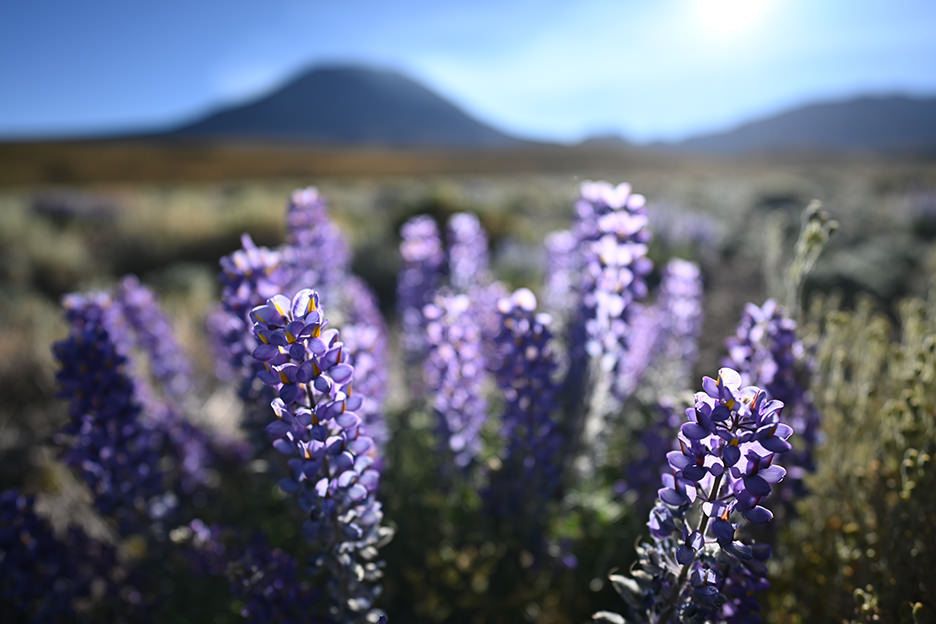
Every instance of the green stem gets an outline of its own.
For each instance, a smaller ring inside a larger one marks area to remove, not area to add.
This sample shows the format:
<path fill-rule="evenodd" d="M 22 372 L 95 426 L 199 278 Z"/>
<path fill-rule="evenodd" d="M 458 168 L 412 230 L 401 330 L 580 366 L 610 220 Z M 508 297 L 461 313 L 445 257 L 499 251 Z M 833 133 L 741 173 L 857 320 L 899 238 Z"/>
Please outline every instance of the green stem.
<path fill-rule="evenodd" d="M 661 615 L 659 622 L 664 623 L 668 622 L 676 607 L 690 567 L 694 560 L 694 559 L 683 566 L 676 583 L 670 604 L 667 608 Z M 712 501 L 716 500 L 720 487 L 723 474 L 716 477 L 709 495 L 708 500 Z M 701 516 L 697 531 L 704 536 L 708 525 L 709 517 L 703 512 Z"/>

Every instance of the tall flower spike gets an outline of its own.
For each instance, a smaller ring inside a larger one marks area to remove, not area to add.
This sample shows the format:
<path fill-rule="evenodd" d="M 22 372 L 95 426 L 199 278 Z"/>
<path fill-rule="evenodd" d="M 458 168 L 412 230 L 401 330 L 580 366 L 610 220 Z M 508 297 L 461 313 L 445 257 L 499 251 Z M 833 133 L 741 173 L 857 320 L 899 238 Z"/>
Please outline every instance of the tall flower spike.
<path fill-rule="evenodd" d="M 309 515 L 302 530 L 316 551 L 312 568 L 326 584 L 331 601 L 331 616 L 340 621 L 357 622 L 374 621 L 381 615 L 372 605 L 379 592 L 380 564 L 375 561 L 378 546 L 387 538 L 387 530 L 380 527 L 382 511 L 376 496 L 379 474 L 374 466 L 373 441 L 364 432 L 358 412 L 364 399 L 352 391 L 354 368 L 345 361 L 344 348 L 337 331 L 329 329 L 316 292 L 304 288 L 291 299 L 279 294 L 252 310 L 253 331 L 259 343 L 253 355 L 264 368 L 259 378 L 274 389 L 278 397 L 271 402 L 275 418 L 266 428 L 275 449 L 287 457 L 290 475 L 279 482 L 282 489 L 297 496 L 302 509 Z"/>
<path fill-rule="evenodd" d="M 150 373 L 160 385 L 164 395 L 173 402 L 180 403 L 191 388 L 192 364 L 176 339 L 170 322 L 163 312 L 154 294 L 133 275 L 124 278 L 117 289 L 114 299 L 133 336 L 134 345 L 148 357 Z"/>
<path fill-rule="evenodd" d="M 405 357 L 411 370 L 422 362 L 426 352 L 424 306 L 432 302 L 442 283 L 445 260 L 445 256 L 437 226 L 430 216 L 421 215 L 412 218 L 402 226 L 400 252 L 403 264 L 398 278 L 397 291 L 397 305 L 402 324 L 403 332 L 401 339 Z M 418 390 L 421 384 L 417 379 L 410 379 L 411 389 Z"/>
<path fill-rule="evenodd" d="M 493 477 L 487 500 L 495 514 L 511 517 L 511 523 L 526 534 L 529 549 L 538 550 L 545 510 L 559 482 L 561 442 L 556 424 L 551 415 L 557 404 L 556 359 L 551 349 L 552 335 L 549 329 L 550 316 L 536 313 L 536 298 L 530 290 L 521 289 L 500 301 L 498 307 L 501 319 L 501 330 L 496 339 L 498 351 L 496 378 L 504 397 L 502 436 L 507 444 L 501 470 Z"/>
<path fill-rule="evenodd" d="M 582 185 L 580 197 L 576 204 L 577 220 L 574 229 L 581 255 L 577 288 L 579 299 L 570 323 L 568 337 L 570 363 L 565 382 L 565 394 L 570 405 L 586 405 L 586 410 L 574 419 L 572 438 L 578 472 L 589 475 L 603 462 L 606 451 L 606 441 L 603 434 L 607 429 L 608 420 L 619 408 L 613 388 L 627 345 L 630 328 L 632 304 L 648 294 L 645 278 L 653 266 L 647 256 L 647 243 L 650 237 L 644 196 L 632 193 L 627 183 L 614 187 L 604 182 L 587 182 Z"/>
<path fill-rule="evenodd" d="M 640 389 L 642 400 L 652 401 L 666 393 L 680 392 L 688 387 L 693 368 L 698 356 L 698 344 L 702 322 L 702 284 L 700 270 L 696 264 L 674 257 L 664 268 L 657 301 L 648 306 L 635 306 L 629 342 L 617 381 L 616 393 L 623 400 Z"/>
<path fill-rule="evenodd" d="M 450 284 L 456 291 L 464 293 L 486 280 L 488 269 L 488 238 L 477 216 L 470 213 L 456 213 L 449 219 L 447 228 Z"/>
<path fill-rule="evenodd" d="M 358 411 L 363 423 L 364 429 L 374 441 L 381 452 L 390 437 L 385 418 L 384 404 L 388 391 L 389 349 L 387 327 L 378 307 L 375 295 L 363 281 L 350 274 L 345 280 L 342 290 L 342 297 L 346 311 L 346 324 L 340 329 L 349 363 L 355 368 L 355 392 L 364 398 Z"/>
<path fill-rule="evenodd" d="M 84 297 L 72 294 L 65 299 L 66 315 L 73 320 L 68 339 L 52 345 L 60 366 L 57 376 L 60 397 L 68 401 L 70 420 L 59 436 L 65 462 L 76 470 L 91 490 L 96 508 L 105 516 L 115 518 L 123 535 L 132 532 L 165 513 L 167 503 L 164 476 L 160 467 L 161 436 L 155 434 L 143 423 L 140 406 L 134 396 L 134 382 L 125 372 L 126 359 L 117 348 L 107 329 L 99 296 Z"/>
<path fill-rule="evenodd" d="M 132 275 L 123 280 L 113 296 L 107 293 L 71 294 L 64 299 L 65 316 L 74 329 L 82 330 L 91 322 L 100 324 L 107 332 L 116 349 L 125 359 L 123 373 L 133 381 L 133 400 L 140 405 L 142 426 L 150 432 L 154 446 L 161 449 L 172 461 L 164 465 L 166 482 L 180 494 L 187 494 L 206 482 L 209 468 L 219 452 L 230 450 L 220 443 L 215 444 L 205 432 L 184 418 L 180 408 L 190 384 L 191 367 L 187 357 L 180 349 L 168 320 L 160 308 L 155 296 Z"/>
<path fill-rule="evenodd" d="M 550 311 L 559 316 L 562 320 L 566 320 L 573 310 L 575 300 L 574 295 L 579 268 L 578 243 L 576 236 L 570 231 L 564 230 L 550 233 L 545 239 L 546 256 L 545 275 L 545 304 Z"/>
<path fill-rule="evenodd" d="M 281 290 L 286 280 L 286 275 L 280 254 L 263 247 L 257 247 L 246 233 L 242 238 L 242 248 L 220 259 L 221 305 L 220 311 L 210 315 L 208 331 L 214 336 L 213 342 L 223 349 L 217 356 L 228 364 L 220 370 L 228 372 L 234 376 L 226 380 L 240 382 L 242 396 L 249 397 L 254 378 L 260 369 L 250 356 L 256 345 L 255 340 L 250 332 L 249 317 L 250 310 Z"/>
<path fill-rule="evenodd" d="M 579 218 L 576 230 L 584 254 L 583 301 L 588 352 L 594 357 L 610 358 L 612 363 L 616 363 L 626 345 L 628 309 L 633 301 L 644 298 L 647 293 L 645 277 L 653 267 L 646 255 L 649 240 L 648 219 L 644 208 L 646 201 L 642 195 L 632 193 L 629 185 L 622 184 L 615 187 L 603 182 L 583 183 L 580 198 L 576 205 Z"/>
<path fill-rule="evenodd" d="M 329 217 L 325 198 L 314 186 L 292 192 L 289 200 L 286 218 L 287 224 L 286 245 L 282 252 L 282 258 L 292 290 L 297 290 L 305 285 L 314 284 L 318 290 L 332 299 L 335 295 L 334 290 L 340 286 L 349 269 L 351 254 L 349 246 L 339 228 Z"/>
<path fill-rule="evenodd" d="M 726 341 L 728 355 L 723 364 L 736 368 L 740 372 L 745 383 L 755 384 L 764 388 L 770 398 L 782 401 L 785 406 L 784 414 L 800 441 L 796 449 L 785 458 L 789 471 L 788 477 L 789 487 L 784 487 L 781 492 L 786 503 L 806 495 L 807 490 L 804 481 L 806 474 L 815 470 L 814 453 L 819 440 L 821 417 L 808 389 L 808 377 L 811 373 L 806 349 L 796 336 L 796 323 L 771 299 L 762 306 L 747 304 L 735 335 Z"/>
<path fill-rule="evenodd" d="M 750 593 L 766 585 L 764 561 L 769 557 L 769 549 L 741 538 L 739 530 L 744 523 L 769 523 L 773 514 L 761 504 L 770 495 L 773 485 L 784 479 L 785 471 L 775 460 L 776 455 L 790 450 L 792 428 L 780 421 L 781 402 L 767 399 L 763 390 L 752 386 L 742 387 L 741 376 L 733 369 L 721 368 L 717 379 L 703 378 L 703 392 L 696 394 L 694 407 L 687 410 L 688 420 L 681 425 L 678 437 L 679 449 L 667 454 L 669 470 L 664 472 L 658 502 L 651 512 L 648 527 L 654 542 L 638 546 L 638 561 L 632 578 L 612 576 L 612 583 L 628 603 L 628 622 L 708 621 L 748 622 L 756 618 L 757 605 Z M 604 612 L 594 615 L 597 622 L 622 622 L 620 615 Z"/>
<path fill-rule="evenodd" d="M 486 403 L 481 392 L 485 363 L 482 351 L 480 326 L 472 312 L 470 299 L 464 295 L 441 295 L 424 309 L 429 350 L 425 362 L 425 381 L 436 417 L 438 436 L 444 451 L 452 454 L 454 465 L 465 470 L 474 460 L 481 449 L 480 432 L 486 417 Z"/>

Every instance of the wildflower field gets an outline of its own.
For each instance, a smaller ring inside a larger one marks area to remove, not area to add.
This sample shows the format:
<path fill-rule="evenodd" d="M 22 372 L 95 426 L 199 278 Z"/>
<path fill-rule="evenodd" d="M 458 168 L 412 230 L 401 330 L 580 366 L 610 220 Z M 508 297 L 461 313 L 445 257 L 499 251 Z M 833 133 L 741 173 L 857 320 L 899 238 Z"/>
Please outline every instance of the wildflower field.
<path fill-rule="evenodd" d="M 666 162 L 576 172 L 357 176 L 222 182 L 113 184 L 0 190 L 0 622 L 588 622 L 936 622 L 936 467 L 936 167 L 929 161 L 870 158 L 820 162 Z"/>

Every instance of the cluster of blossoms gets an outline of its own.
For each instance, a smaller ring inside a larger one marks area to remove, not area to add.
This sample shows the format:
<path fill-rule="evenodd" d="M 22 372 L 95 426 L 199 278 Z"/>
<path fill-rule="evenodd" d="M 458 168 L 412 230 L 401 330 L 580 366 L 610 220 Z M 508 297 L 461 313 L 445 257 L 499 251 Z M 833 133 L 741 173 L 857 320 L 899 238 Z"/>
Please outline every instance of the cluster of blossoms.
<path fill-rule="evenodd" d="M 149 364 L 150 373 L 160 385 L 166 398 L 180 403 L 192 388 L 192 364 L 176 339 L 170 321 L 162 311 L 152 291 L 146 287 L 134 276 L 127 276 L 120 283 L 115 294 L 114 301 L 131 332 L 136 347 L 146 354 Z"/>
<path fill-rule="evenodd" d="M 117 519 L 122 534 L 133 532 L 154 518 L 162 516 L 171 502 L 166 497 L 166 481 L 160 465 L 163 438 L 144 423 L 141 406 L 135 395 L 134 381 L 126 372 L 126 358 L 118 349 L 108 330 L 106 297 L 101 295 L 86 297 L 72 295 L 65 299 L 67 314 L 72 321 L 69 338 L 53 345 L 53 351 L 60 364 L 57 379 L 60 388 L 58 396 L 66 400 L 69 406 L 70 420 L 59 435 L 64 461 L 76 470 L 91 490 L 95 505 L 102 514 Z"/>
<path fill-rule="evenodd" d="M 288 280 L 295 288 L 281 288 L 285 291 L 298 290 L 303 284 L 315 284 L 320 293 L 330 299 L 335 297 L 348 270 L 351 257 L 350 247 L 336 224 L 330 220 L 324 196 L 314 186 L 293 192 L 288 203 L 286 217 L 286 245 L 282 253 L 284 267 L 289 274 Z"/>
<path fill-rule="evenodd" d="M 449 281 L 452 288 L 459 292 L 467 292 L 486 278 L 488 268 L 488 239 L 479 219 L 476 215 L 469 213 L 457 213 L 450 218 L 447 225 L 448 256 L 449 266 Z"/>
<path fill-rule="evenodd" d="M 657 305 L 664 319 L 665 334 L 660 361 L 664 367 L 669 366 L 676 369 L 662 371 L 666 384 L 671 386 L 685 382 L 690 376 L 698 358 L 698 346 L 702 328 L 703 315 L 702 310 L 703 288 L 701 272 L 697 264 L 674 257 L 664 268 Z"/>
<path fill-rule="evenodd" d="M 259 343 L 253 355 L 264 368 L 259 378 L 277 392 L 271 406 L 276 417 L 266 428 L 276 450 L 288 457 L 289 475 L 280 481 L 281 489 L 297 496 L 301 508 L 308 514 L 302 531 L 315 548 L 313 568 L 325 582 L 331 602 L 330 614 L 341 621 L 375 621 L 380 615 L 372 605 L 379 591 L 380 566 L 376 559 L 378 546 L 386 539 L 386 530 L 381 528 L 382 510 L 375 497 L 379 478 L 372 439 L 366 435 L 357 412 L 364 399 L 352 391 L 353 367 L 346 362 L 337 330 L 326 329 L 327 323 L 316 292 L 304 288 L 291 299 L 279 294 L 252 310 L 253 332 Z"/>
<path fill-rule="evenodd" d="M 480 327 L 473 315 L 469 297 L 465 295 L 439 295 L 434 302 L 425 307 L 424 314 L 427 324 L 425 332 L 428 344 L 428 352 L 424 365 L 424 380 L 437 420 L 438 436 L 448 453 L 452 454 L 455 465 L 462 469 L 467 468 L 477 456 L 481 447 L 480 432 L 487 415 L 487 408 L 482 389 L 485 368 Z"/>
<path fill-rule="evenodd" d="M 607 440 L 604 434 L 611 416 L 619 411 L 619 402 L 613 391 L 628 346 L 634 303 L 647 295 L 648 289 L 645 279 L 653 267 L 647 255 L 650 236 L 644 196 L 632 192 L 629 184 L 613 186 L 604 182 L 585 182 L 575 206 L 577 218 L 572 230 L 576 251 L 574 292 L 567 332 L 568 367 L 563 385 L 567 404 L 574 413 L 571 436 L 577 470 L 583 475 L 593 472 L 605 460 Z"/>
<path fill-rule="evenodd" d="M 661 622 L 679 621 L 700 622 L 714 620 L 731 622 L 754 621 L 758 607 L 752 594 L 766 586 L 764 561 L 769 557 L 769 548 L 739 538 L 739 526 L 745 521 L 758 524 L 769 522 L 773 514 L 761 504 L 787 472 L 774 462 L 776 455 L 792 449 L 787 439 L 794 431 L 780 420 L 781 401 L 769 400 L 763 390 L 752 386 L 742 386 L 742 378 L 734 369 L 722 368 L 717 379 L 703 378 L 703 392 L 697 394 L 694 407 L 687 410 L 688 421 L 682 424 L 678 435 L 679 449 L 668 453 L 669 470 L 663 474 L 658 504 L 652 509 L 648 525 L 653 541 L 638 548 L 639 561 L 632 579 L 618 577 L 611 579 L 628 604 L 630 621 Z M 603 612 L 595 615 L 597 621 L 624 622 L 620 615 Z"/>
<path fill-rule="evenodd" d="M 575 235 L 569 230 L 563 230 L 549 233 L 544 241 L 546 252 L 545 267 L 544 304 L 557 315 L 564 319 L 572 312 L 577 281 L 578 271 L 577 240 Z"/>
<path fill-rule="evenodd" d="M 627 463 L 625 480 L 616 485 L 620 493 L 629 492 L 641 508 L 651 505 L 649 487 L 656 478 L 659 468 L 666 463 L 666 452 L 673 449 L 673 434 L 680 422 L 674 404 L 687 384 L 698 356 L 698 342 L 701 331 L 702 311 L 702 286 L 699 266 L 681 259 L 672 259 L 665 265 L 656 302 L 651 305 L 637 307 L 633 318 L 631 339 L 614 389 L 622 401 L 633 397 L 651 413 L 651 420 L 642 430 L 634 432 L 640 439 Z"/>
<path fill-rule="evenodd" d="M 644 196 L 632 192 L 629 184 L 621 184 L 615 187 L 603 182 L 589 182 L 582 185 L 580 198 L 576 203 L 577 218 L 575 232 L 582 258 L 580 291 L 582 295 L 580 322 L 584 323 L 587 352 L 593 357 L 607 358 L 606 367 L 616 365 L 627 343 L 628 327 L 628 310 L 633 302 L 644 298 L 648 292 L 645 278 L 653 267 L 647 255 L 650 234 Z"/>
<path fill-rule="evenodd" d="M 771 299 L 762 306 L 747 304 L 735 335 L 726 341 L 728 353 L 723 365 L 735 367 L 741 374 L 744 382 L 764 388 L 769 397 L 783 402 L 785 418 L 793 428 L 798 440 L 797 449 L 784 459 L 789 469 L 788 485 L 782 489 L 783 498 L 788 501 L 806 495 L 804 479 L 807 473 L 815 470 L 814 453 L 819 441 L 821 418 L 808 389 L 810 370 L 806 349 L 796 335 L 796 322 L 783 314 L 783 310 Z"/>
<path fill-rule="evenodd" d="M 209 329 L 219 361 L 218 374 L 223 380 L 235 380 L 241 383 L 241 395 L 247 406 L 245 418 L 247 429 L 260 429 L 266 421 L 269 401 L 273 398 L 266 386 L 256 382 L 263 369 L 251 354 L 258 345 L 251 331 L 250 311 L 276 294 L 283 293 L 289 296 L 312 284 L 331 301 L 341 302 L 342 316 L 340 320 L 349 359 L 369 373 L 364 381 L 367 400 L 360 415 L 379 444 L 383 444 L 387 438 L 383 415 L 383 401 L 387 392 L 387 330 L 372 292 L 362 281 L 350 273 L 350 247 L 337 226 L 329 218 L 325 199 L 315 187 L 294 191 L 288 202 L 286 213 L 286 244 L 274 250 L 256 246 L 246 234 L 242 240 L 242 248 L 221 260 L 221 306 L 208 318 Z"/>
<path fill-rule="evenodd" d="M 139 405 L 141 426 L 147 431 L 154 448 L 162 449 L 172 460 L 172 470 L 166 476 L 181 492 L 190 493 L 208 480 L 208 470 L 218 454 L 228 452 L 223 447 L 227 441 L 214 441 L 202 430 L 184 418 L 179 411 L 187 390 L 190 386 L 191 363 L 176 340 L 169 321 L 162 311 L 154 294 L 133 276 L 126 276 L 114 293 L 69 294 L 63 300 L 66 317 L 74 332 L 80 332 L 91 326 L 99 325 L 116 351 L 123 357 L 122 373 L 133 385 L 132 400 Z M 62 376 L 79 375 L 87 372 L 68 370 L 69 365 L 62 361 Z"/>
<path fill-rule="evenodd" d="M 560 478 L 562 443 L 557 424 L 551 415 L 557 404 L 558 388 L 555 376 L 557 365 L 551 346 L 550 316 L 536 311 L 537 300 L 530 290 L 521 289 L 500 301 L 498 308 L 501 318 L 501 330 L 497 337 L 498 357 L 495 375 L 504 398 L 502 437 L 508 442 L 501 470 L 493 479 L 487 499 L 495 514 L 520 518 L 520 529 L 534 532 L 530 540 L 538 540 L 545 514 L 543 509 L 555 492 Z M 527 496 L 528 492 L 537 492 L 535 497 Z"/>
<path fill-rule="evenodd" d="M 379 449 L 383 450 L 389 439 L 383 406 L 388 393 L 389 348 L 387 327 L 379 309 L 375 295 L 360 279 L 352 275 L 346 278 L 342 286 L 343 302 L 346 310 L 345 323 L 340 329 L 348 361 L 355 369 L 355 383 L 356 393 L 364 398 L 358 412 L 364 427 Z"/>
<path fill-rule="evenodd" d="M 222 380 L 241 383 L 240 394 L 246 401 L 256 393 L 252 382 L 259 370 L 251 355 L 256 345 L 250 330 L 248 316 L 251 309 L 280 291 L 286 272 L 282 265 L 281 253 L 262 247 L 258 247 L 246 233 L 241 240 L 242 248 L 220 259 L 221 304 L 208 318 L 208 329 L 213 341 L 218 363 L 216 372 Z"/>
<path fill-rule="evenodd" d="M 421 362 L 426 350 L 424 307 L 432 302 L 444 279 L 445 263 L 445 254 L 437 225 L 431 217 L 423 215 L 414 217 L 402 225 L 400 251 L 403 263 L 397 283 L 397 307 L 402 326 L 402 346 L 408 363 L 412 366 Z M 412 389 L 419 389 L 418 380 L 410 380 Z"/>

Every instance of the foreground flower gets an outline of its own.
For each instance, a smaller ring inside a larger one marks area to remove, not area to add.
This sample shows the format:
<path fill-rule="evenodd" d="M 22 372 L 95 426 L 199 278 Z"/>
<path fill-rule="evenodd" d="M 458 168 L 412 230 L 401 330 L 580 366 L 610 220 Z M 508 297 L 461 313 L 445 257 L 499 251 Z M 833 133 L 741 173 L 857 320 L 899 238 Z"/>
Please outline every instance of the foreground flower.
<path fill-rule="evenodd" d="M 668 453 L 669 470 L 663 474 L 658 504 L 652 509 L 648 526 L 654 542 L 639 545 L 637 567 L 631 578 L 612 576 L 613 585 L 628 603 L 627 621 L 652 622 L 699 622 L 713 620 L 735 622 L 756 620 L 758 606 L 751 594 L 766 586 L 764 561 L 769 557 L 769 548 L 744 539 L 741 530 L 746 523 L 762 524 L 771 521 L 772 513 L 762 504 L 786 472 L 774 461 L 777 454 L 789 451 L 792 428 L 780 421 L 781 402 L 767 399 L 763 390 L 752 386 L 742 387 L 740 375 L 732 369 L 722 368 L 717 379 L 703 378 L 703 392 L 696 395 L 695 407 L 687 410 L 688 421 L 682 424 L 678 435 L 679 449 Z M 624 622 L 621 615 L 603 612 L 594 615 L 597 622 Z"/>
<path fill-rule="evenodd" d="M 378 547 L 388 538 L 388 531 L 380 526 L 383 511 L 375 496 L 380 475 L 374 465 L 373 441 L 366 433 L 356 412 L 363 405 L 363 398 L 352 392 L 353 367 L 346 362 L 343 345 L 336 330 L 329 329 L 316 292 L 304 288 L 291 299 L 279 294 L 252 310 L 253 332 L 259 342 L 253 356 L 264 366 L 259 378 L 275 390 L 277 397 L 271 402 L 275 418 L 266 428 L 275 449 L 288 458 L 289 475 L 280 481 L 281 489 L 297 496 L 301 508 L 308 514 L 302 530 L 316 552 L 311 567 L 326 585 L 331 604 L 330 615 L 340 621 L 375 621 L 380 614 L 373 605 L 380 588 L 381 566 L 376 560 Z"/>

